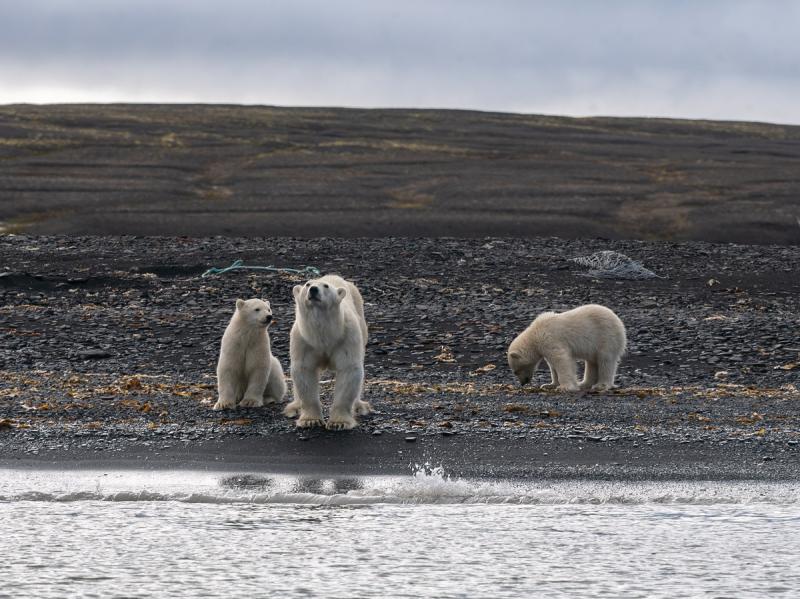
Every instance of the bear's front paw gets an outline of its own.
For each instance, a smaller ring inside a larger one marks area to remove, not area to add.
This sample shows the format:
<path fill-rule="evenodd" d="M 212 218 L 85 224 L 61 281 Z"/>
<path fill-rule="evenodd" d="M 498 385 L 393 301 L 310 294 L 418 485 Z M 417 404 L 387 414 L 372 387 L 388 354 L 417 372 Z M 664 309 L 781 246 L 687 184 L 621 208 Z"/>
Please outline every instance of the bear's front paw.
<path fill-rule="evenodd" d="M 611 385 L 604 383 L 597 383 L 591 387 L 591 390 L 597 392 L 601 392 L 609 390 L 613 388 L 613 385 Z"/>
<path fill-rule="evenodd" d="M 327 430 L 349 430 L 355 428 L 357 425 L 357 421 L 352 416 L 341 415 L 337 416 L 331 416 L 326 425 Z"/>
<path fill-rule="evenodd" d="M 578 386 L 576 385 L 571 385 L 561 384 L 557 389 L 562 392 L 575 392 L 579 390 Z"/>
<path fill-rule="evenodd" d="M 265 396 L 263 399 L 263 404 L 266 405 L 274 404 L 279 403 L 280 399 L 270 396 Z"/>
<path fill-rule="evenodd" d="M 371 404 L 368 402 L 360 400 L 356 400 L 354 406 L 354 410 L 356 414 L 361 415 L 365 415 L 370 414 L 373 410 Z"/>
<path fill-rule="evenodd" d="M 558 388 L 557 384 L 550 382 L 552 383 L 546 383 L 541 385 L 540 388 L 542 390 L 552 390 Z"/>
<path fill-rule="evenodd" d="M 284 415 L 290 418 L 296 417 L 300 413 L 301 405 L 301 401 L 295 400 L 286 405 L 283 411 Z"/>
<path fill-rule="evenodd" d="M 212 409 L 216 411 L 235 408 L 235 401 L 231 399 L 227 399 L 219 398 L 217 402 L 214 405 Z"/>
<path fill-rule="evenodd" d="M 315 416 L 307 416 L 301 415 L 296 422 L 296 427 L 301 428 L 306 428 L 323 427 L 325 424 L 323 419 Z"/>
<path fill-rule="evenodd" d="M 264 404 L 262 397 L 244 397 L 240 403 L 239 406 L 243 408 L 255 408 L 262 407 Z"/>

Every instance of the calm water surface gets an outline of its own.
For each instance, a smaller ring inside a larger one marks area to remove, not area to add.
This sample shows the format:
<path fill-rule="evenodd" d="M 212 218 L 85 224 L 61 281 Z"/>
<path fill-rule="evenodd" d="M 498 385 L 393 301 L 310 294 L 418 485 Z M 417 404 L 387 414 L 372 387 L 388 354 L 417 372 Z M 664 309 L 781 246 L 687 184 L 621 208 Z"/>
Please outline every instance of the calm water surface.
<path fill-rule="evenodd" d="M 800 596 L 800 486 L 793 484 L 757 483 L 673 483 L 513 482 L 450 480 L 437 471 L 406 477 L 369 477 L 354 479 L 192 473 L 0 471 L 0 597 L 145 597 L 149 596 L 276 597 L 724 597 Z"/>

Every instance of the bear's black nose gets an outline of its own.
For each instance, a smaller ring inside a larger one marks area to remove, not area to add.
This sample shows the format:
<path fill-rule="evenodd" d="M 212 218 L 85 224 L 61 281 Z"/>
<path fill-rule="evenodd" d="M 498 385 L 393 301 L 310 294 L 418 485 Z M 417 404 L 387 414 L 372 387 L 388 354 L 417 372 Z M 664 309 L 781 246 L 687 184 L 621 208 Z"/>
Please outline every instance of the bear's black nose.
<path fill-rule="evenodd" d="M 273 316 L 271 315 L 267 315 L 266 320 L 266 322 L 271 322 L 273 320 Z"/>
<path fill-rule="evenodd" d="M 318 297 L 319 295 L 319 288 L 316 286 L 311 286 L 309 289 L 309 296 L 313 298 Z"/>

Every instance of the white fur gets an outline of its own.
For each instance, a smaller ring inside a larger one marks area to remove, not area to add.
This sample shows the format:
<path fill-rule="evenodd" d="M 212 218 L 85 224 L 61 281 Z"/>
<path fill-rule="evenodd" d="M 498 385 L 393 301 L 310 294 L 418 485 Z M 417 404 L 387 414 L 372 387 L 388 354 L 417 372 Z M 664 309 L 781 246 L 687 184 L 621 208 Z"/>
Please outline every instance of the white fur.
<path fill-rule="evenodd" d="M 591 390 L 602 391 L 613 387 L 618 364 L 626 348 L 626 332 L 623 323 L 615 313 L 604 306 L 589 304 L 561 313 L 546 312 L 539 315 L 510 345 L 508 352 L 509 366 L 523 385 L 529 381 L 542 359 L 546 360 L 550 368 L 552 380 L 550 384 L 542 385 L 542 388 L 557 388 L 562 391 Z M 578 385 L 576 370 L 576 361 L 585 361 L 584 380 Z"/>
<path fill-rule="evenodd" d="M 217 370 L 219 399 L 212 409 L 217 410 L 235 408 L 238 401 L 240 407 L 260 407 L 267 403 L 274 403 L 282 400 L 286 392 L 286 384 L 280 362 L 271 353 L 270 341 L 267 329 L 272 322 L 272 313 L 269 303 L 258 299 L 243 300 L 239 299 L 236 303 L 236 309 L 223 335 Z"/>
<path fill-rule="evenodd" d="M 335 275 L 328 275 L 294 287 L 295 319 L 290 338 L 291 373 L 295 399 L 285 407 L 284 413 L 290 417 L 299 416 L 295 424 L 300 428 L 324 425 L 319 390 L 320 375 L 326 370 L 334 372 L 336 377 L 333 401 L 326 427 L 333 430 L 352 429 L 357 425 L 355 415 L 369 413 L 372 406 L 360 399 L 364 378 L 364 355 L 368 332 L 363 309 L 363 300 L 355 285 Z M 313 299 L 313 288 L 318 289 L 317 299 Z"/>

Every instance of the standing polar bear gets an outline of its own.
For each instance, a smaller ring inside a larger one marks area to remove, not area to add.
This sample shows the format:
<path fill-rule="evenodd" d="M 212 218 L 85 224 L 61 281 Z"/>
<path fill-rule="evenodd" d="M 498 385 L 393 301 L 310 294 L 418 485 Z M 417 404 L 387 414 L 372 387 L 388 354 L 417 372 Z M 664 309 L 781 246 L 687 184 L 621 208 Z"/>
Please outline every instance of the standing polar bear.
<path fill-rule="evenodd" d="M 623 323 L 613 311 L 603 306 L 588 304 L 562 313 L 546 312 L 539 315 L 526 330 L 514 339 L 508 350 L 508 363 L 522 385 L 528 383 L 542 359 L 546 360 L 550 368 L 552 381 L 541 388 L 556 388 L 562 391 L 591 390 L 602 391 L 613 387 L 618 364 L 626 348 L 626 332 Z M 578 385 L 575 365 L 578 360 L 585 361 L 584 380 Z"/>
<path fill-rule="evenodd" d="M 239 407 L 260 407 L 267 403 L 274 403 L 282 400 L 286 392 L 286 383 L 280 362 L 271 353 L 271 349 L 268 328 L 273 321 L 272 311 L 268 302 L 256 298 L 247 300 L 237 299 L 235 312 L 223 335 L 217 371 L 219 399 L 212 409 L 219 410 L 234 408 L 239 400 Z"/>
<path fill-rule="evenodd" d="M 319 392 L 319 383 L 322 372 L 328 370 L 335 372 L 334 397 L 326 427 L 333 430 L 351 429 L 358 425 L 354 415 L 370 413 L 371 405 L 360 399 L 364 378 L 364 357 L 368 331 L 364 315 L 362 296 L 355 285 L 336 275 L 328 275 L 292 288 L 297 311 L 290 337 L 291 374 L 295 399 L 285 407 L 284 414 L 290 417 L 299 416 L 296 422 L 297 427 L 311 427 L 324 425 Z"/>

